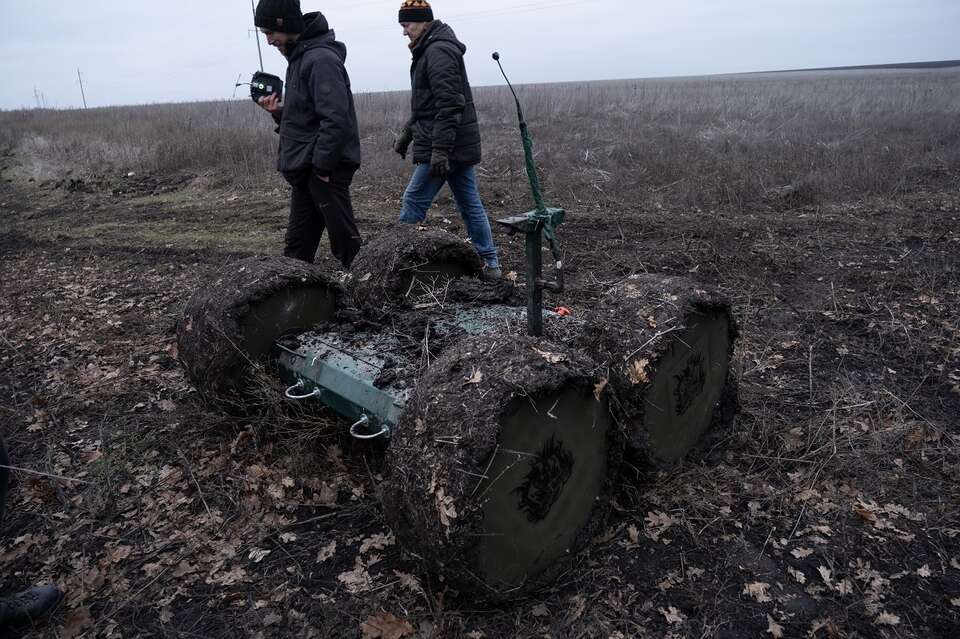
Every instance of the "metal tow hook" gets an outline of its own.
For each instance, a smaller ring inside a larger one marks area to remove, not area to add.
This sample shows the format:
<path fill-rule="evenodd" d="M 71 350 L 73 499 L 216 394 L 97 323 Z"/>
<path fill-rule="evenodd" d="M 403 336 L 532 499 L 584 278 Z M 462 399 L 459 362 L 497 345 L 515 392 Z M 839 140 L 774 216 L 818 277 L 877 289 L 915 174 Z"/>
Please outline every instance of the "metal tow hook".
<path fill-rule="evenodd" d="M 360 431 L 361 428 L 366 428 L 370 422 L 368 415 L 363 414 L 358 421 L 357 421 L 351 426 L 350 431 L 351 436 L 360 440 L 371 440 L 383 436 L 389 436 L 390 432 L 389 426 L 385 423 L 381 425 L 381 430 L 374 434 L 362 434 Z"/>
<path fill-rule="evenodd" d="M 297 395 L 293 394 L 293 391 L 304 387 L 304 383 L 302 379 L 295 384 L 286 389 L 285 393 L 285 397 L 292 400 L 301 400 L 313 397 L 319 397 L 322 393 L 321 389 L 315 388 L 310 393 L 303 395 Z"/>

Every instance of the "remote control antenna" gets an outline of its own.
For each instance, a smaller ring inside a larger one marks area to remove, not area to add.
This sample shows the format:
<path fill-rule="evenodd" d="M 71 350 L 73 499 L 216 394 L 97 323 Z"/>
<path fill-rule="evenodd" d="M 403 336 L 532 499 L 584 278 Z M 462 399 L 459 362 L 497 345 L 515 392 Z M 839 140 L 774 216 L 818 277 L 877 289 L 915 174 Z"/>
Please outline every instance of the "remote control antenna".
<path fill-rule="evenodd" d="M 261 47 L 259 40 L 259 30 L 256 25 L 256 13 L 255 0 L 251 0 L 251 4 L 254 20 L 254 29 L 260 65 L 260 70 L 254 73 L 250 83 L 240 83 L 239 81 L 235 84 L 235 88 L 242 85 L 249 85 L 251 89 L 251 97 L 253 101 L 259 103 L 260 98 L 276 95 L 278 99 L 282 101 L 283 97 L 283 80 L 277 76 L 271 74 L 267 74 L 264 70 Z"/>
<path fill-rule="evenodd" d="M 526 169 L 537 211 L 545 215 L 547 208 L 545 204 L 533 154 L 533 144 L 519 99 L 500 62 L 500 56 L 499 52 L 493 52 L 492 57 L 496 62 L 515 100 L 525 158 Z"/>
<path fill-rule="evenodd" d="M 492 57 L 497 63 L 516 102 L 517 111 L 527 174 L 536 208 L 522 215 L 496 220 L 507 229 L 508 234 L 524 233 L 526 238 L 527 278 L 527 319 L 529 335 L 539 337 L 543 331 L 543 291 L 548 290 L 558 293 L 564 292 L 563 264 L 560 245 L 556 235 L 556 229 L 566 216 L 563 209 L 546 207 L 533 152 L 533 144 L 519 99 L 500 62 L 500 53 L 494 52 Z M 555 278 L 552 282 L 543 278 L 542 257 L 542 240 L 544 236 L 548 240 L 554 260 Z"/>
<path fill-rule="evenodd" d="M 254 17 L 254 33 L 258 51 L 258 55 L 260 66 L 260 71 L 263 72 L 264 71 L 262 58 L 262 54 L 260 45 L 259 40 L 259 30 L 255 23 L 255 10 L 254 0 L 251 0 L 251 6 Z"/>

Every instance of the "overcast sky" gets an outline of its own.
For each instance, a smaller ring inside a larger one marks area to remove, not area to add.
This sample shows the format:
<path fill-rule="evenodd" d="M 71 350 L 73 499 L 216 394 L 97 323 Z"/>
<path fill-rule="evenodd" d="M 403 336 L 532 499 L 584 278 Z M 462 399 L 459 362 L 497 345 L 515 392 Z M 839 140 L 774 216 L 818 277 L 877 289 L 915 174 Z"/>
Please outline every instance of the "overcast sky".
<path fill-rule="evenodd" d="M 950 59 L 960 59 L 960 0 L 483 0 L 436 0 L 433 5 L 436 17 L 449 23 L 468 47 L 467 68 L 474 86 L 501 82 L 489 53 L 499 49 L 510 78 L 515 83 L 689 75 Z M 82 104 L 76 68 L 82 73 L 88 106 L 232 98 L 238 74 L 245 80 L 258 67 L 250 0 L 0 0 L 0 110 L 35 106 L 40 93 L 48 107 L 70 108 Z M 397 22 L 398 0 L 301 0 L 304 12 L 322 10 L 348 50 L 347 66 L 355 91 L 408 89 L 409 54 Z M 284 76 L 285 62 L 278 52 L 262 43 L 265 70 Z"/>

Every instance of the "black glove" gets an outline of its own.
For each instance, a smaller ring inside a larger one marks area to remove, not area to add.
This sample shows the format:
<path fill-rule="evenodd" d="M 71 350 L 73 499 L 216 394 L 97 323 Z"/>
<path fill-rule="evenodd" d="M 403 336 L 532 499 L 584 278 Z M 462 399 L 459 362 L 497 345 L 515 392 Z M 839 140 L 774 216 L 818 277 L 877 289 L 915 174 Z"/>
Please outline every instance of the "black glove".
<path fill-rule="evenodd" d="M 433 149 L 431 159 L 431 176 L 435 178 L 445 178 L 449 170 L 448 152 L 437 149 Z"/>
<path fill-rule="evenodd" d="M 408 148 L 413 138 L 412 132 L 407 127 L 403 127 L 395 141 L 393 148 L 395 152 L 399 154 L 404 159 L 405 159 Z"/>

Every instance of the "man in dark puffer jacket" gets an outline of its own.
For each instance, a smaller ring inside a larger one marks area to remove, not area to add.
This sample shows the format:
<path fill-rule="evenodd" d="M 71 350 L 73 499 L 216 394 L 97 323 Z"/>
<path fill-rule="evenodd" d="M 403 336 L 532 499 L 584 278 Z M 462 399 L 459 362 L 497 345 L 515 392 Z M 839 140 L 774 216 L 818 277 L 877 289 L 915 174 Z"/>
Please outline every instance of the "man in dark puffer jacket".
<path fill-rule="evenodd" d="M 277 123 L 280 136 L 278 167 L 292 187 L 290 218 L 285 238 L 284 255 L 312 263 L 324 230 L 328 230 L 332 254 L 348 269 L 361 245 L 361 238 L 355 222 L 349 188 L 361 160 L 358 128 L 349 78 L 345 68 L 346 46 L 337 41 L 324 16 L 318 12 L 302 15 L 299 0 L 260 0 L 255 12 L 255 23 L 265 35 L 268 43 L 277 48 L 288 60 L 286 79 L 286 95 L 281 106 L 278 95 L 261 98 L 258 103 L 271 114 Z"/>
<path fill-rule="evenodd" d="M 399 19 L 413 56 L 411 69 L 412 115 L 395 143 L 394 150 L 404 158 L 412 141 L 415 170 L 403 197 L 400 222 L 418 223 L 424 220 L 428 209 L 445 181 L 449 184 L 473 245 L 485 263 L 483 274 L 485 279 L 499 279 L 501 275 L 497 251 L 493 241 L 489 221 L 479 195 L 475 167 L 481 160 L 481 143 L 476 111 L 463 60 L 466 49 L 449 26 L 434 18 L 431 6 L 426 0 L 404 0 L 399 12 Z"/>

